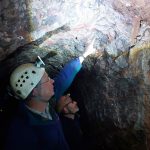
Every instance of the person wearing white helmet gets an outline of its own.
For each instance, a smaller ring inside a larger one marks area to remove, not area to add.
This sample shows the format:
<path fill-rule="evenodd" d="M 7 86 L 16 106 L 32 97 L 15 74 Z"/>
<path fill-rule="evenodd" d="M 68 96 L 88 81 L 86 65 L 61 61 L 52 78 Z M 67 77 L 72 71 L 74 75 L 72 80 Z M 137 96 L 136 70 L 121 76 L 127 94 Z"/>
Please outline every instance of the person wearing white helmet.
<path fill-rule="evenodd" d="M 70 96 L 70 94 L 65 94 L 67 95 L 61 96 L 61 97 L 57 104 L 56 109 L 59 114 L 60 119 L 61 121 L 64 134 L 65 137 L 68 144 L 70 148 L 70 150 L 79 150 L 88 149 L 85 146 L 87 145 L 83 142 L 85 141 L 83 137 L 82 131 L 80 127 L 78 111 L 79 111 L 79 108 L 77 102 L 73 100 Z"/>
<path fill-rule="evenodd" d="M 8 131 L 8 134 L 6 142 L 6 149 L 20 150 L 42 150 L 40 149 L 47 150 L 49 149 L 54 150 L 68 150 L 69 148 L 64 136 L 59 118 L 55 111 L 49 103 L 49 102 L 54 95 L 57 103 L 63 94 L 71 84 L 74 78 L 80 69 L 81 69 L 84 58 L 95 51 L 93 47 L 93 41 L 88 47 L 83 55 L 78 58 L 74 59 L 67 64 L 65 66 L 55 78 L 51 79 L 46 72 L 44 67 L 44 63 L 39 57 L 39 61 L 34 64 L 30 63 L 20 65 L 13 71 L 10 77 L 10 84 L 12 91 L 12 95 L 18 99 L 20 99 L 20 103 L 19 108 L 12 122 Z"/>

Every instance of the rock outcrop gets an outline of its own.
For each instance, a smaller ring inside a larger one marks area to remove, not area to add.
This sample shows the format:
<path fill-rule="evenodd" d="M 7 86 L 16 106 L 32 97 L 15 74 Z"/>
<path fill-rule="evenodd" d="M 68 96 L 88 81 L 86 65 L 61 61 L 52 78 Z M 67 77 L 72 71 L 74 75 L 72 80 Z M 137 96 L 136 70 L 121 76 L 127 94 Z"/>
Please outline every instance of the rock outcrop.
<path fill-rule="evenodd" d="M 93 150 L 146 150 L 150 149 L 150 102 L 149 104 L 150 97 L 149 93 L 150 89 L 150 17 L 150 0 L 144 0 L 90 0 L 86 1 L 82 0 L 78 1 L 50 0 L 29 1 L 21 0 L 10 0 L 6 1 L 2 0 L 0 3 L 0 63 L 0 100 L 0 110 L 2 114 L 9 112 L 7 103 L 14 103 L 7 101 L 6 86 L 9 81 L 9 75 L 12 69 L 19 64 L 30 61 L 34 61 L 37 55 L 41 56 L 45 62 L 47 71 L 51 77 L 54 77 L 70 59 L 77 57 L 84 52 L 88 43 L 95 37 L 94 47 L 97 51 L 84 60 L 83 66 L 69 90 L 73 98 L 77 100 L 80 107 L 81 123 L 82 128 L 89 145 L 89 149 Z"/>

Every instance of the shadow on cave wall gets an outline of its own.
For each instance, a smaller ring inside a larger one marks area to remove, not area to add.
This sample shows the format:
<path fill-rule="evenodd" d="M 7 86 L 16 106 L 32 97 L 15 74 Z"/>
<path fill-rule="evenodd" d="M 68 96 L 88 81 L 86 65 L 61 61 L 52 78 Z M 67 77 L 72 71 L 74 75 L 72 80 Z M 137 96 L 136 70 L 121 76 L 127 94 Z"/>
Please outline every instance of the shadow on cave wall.
<path fill-rule="evenodd" d="M 99 68 L 96 64 L 97 58 L 88 58 L 83 65 L 83 67 L 75 79 L 70 89 L 72 98 L 77 100 L 80 110 L 80 115 L 81 125 L 89 150 L 147 150 L 146 139 L 146 133 L 144 128 L 142 122 L 139 117 L 139 112 L 141 115 L 143 110 L 142 108 L 143 106 L 141 101 L 142 97 L 138 81 L 141 81 L 136 78 L 127 78 L 123 77 L 123 73 L 121 72 L 117 74 L 113 73 L 114 74 L 109 74 L 110 68 L 105 70 Z"/>

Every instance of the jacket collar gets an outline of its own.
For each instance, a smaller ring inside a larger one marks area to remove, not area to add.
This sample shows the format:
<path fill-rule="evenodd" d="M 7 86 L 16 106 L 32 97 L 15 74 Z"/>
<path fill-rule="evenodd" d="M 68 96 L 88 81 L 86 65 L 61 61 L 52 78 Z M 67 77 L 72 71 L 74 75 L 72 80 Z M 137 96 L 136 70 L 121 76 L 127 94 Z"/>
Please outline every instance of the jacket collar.
<path fill-rule="evenodd" d="M 42 125 L 52 123 L 54 123 L 59 120 L 59 118 L 55 111 L 53 111 L 55 110 L 51 108 L 52 110 L 51 109 L 50 113 L 52 116 L 52 120 L 46 119 L 48 118 L 43 117 L 40 115 L 36 113 L 35 113 L 27 108 L 25 104 L 26 103 L 21 103 L 19 107 L 19 115 L 21 115 L 21 117 L 25 119 L 30 125 Z"/>

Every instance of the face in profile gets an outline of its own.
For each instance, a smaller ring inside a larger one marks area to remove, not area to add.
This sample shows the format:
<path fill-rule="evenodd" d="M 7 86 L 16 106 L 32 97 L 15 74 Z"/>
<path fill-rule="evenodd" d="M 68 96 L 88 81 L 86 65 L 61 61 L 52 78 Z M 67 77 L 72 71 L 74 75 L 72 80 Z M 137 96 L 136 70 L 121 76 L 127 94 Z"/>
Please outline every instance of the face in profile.
<path fill-rule="evenodd" d="M 46 72 L 45 72 L 43 76 L 38 84 L 35 89 L 37 90 L 34 90 L 36 94 L 36 96 L 38 96 L 43 100 L 47 100 L 48 101 L 54 94 L 54 84 L 53 86 L 54 80 L 50 78 Z"/>

